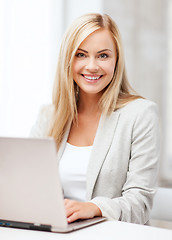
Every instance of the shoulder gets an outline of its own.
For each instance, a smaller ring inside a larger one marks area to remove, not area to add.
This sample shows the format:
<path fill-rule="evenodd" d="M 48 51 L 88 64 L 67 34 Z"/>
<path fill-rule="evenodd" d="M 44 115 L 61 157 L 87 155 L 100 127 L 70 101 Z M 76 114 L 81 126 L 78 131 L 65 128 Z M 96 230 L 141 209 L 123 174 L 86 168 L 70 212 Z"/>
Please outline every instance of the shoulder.
<path fill-rule="evenodd" d="M 32 128 L 30 134 L 31 137 L 42 137 L 47 136 L 49 128 L 50 128 L 51 123 L 55 107 L 51 104 L 47 105 L 44 105 L 41 107 L 39 112 L 37 118 L 36 122 Z"/>
<path fill-rule="evenodd" d="M 53 104 L 49 104 L 47 105 L 43 105 L 40 109 L 38 116 L 38 119 L 40 117 L 45 120 L 46 120 L 51 117 L 52 117 L 52 116 L 54 112 L 55 108 Z"/>
<path fill-rule="evenodd" d="M 124 110 L 124 112 L 129 110 L 132 111 L 130 110 L 135 111 L 141 111 L 148 108 L 156 108 L 157 110 L 157 104 L 154 102 L 147 99 L 144 99 L 141 98 L 134 100 L 130 102 L 123 107 L 119 109 L 122 113 Z"/>
<path fill-rule="evenodd" d="M 159 110 L 157 104 L 149 100 L 140 98 L 140 99 L 133 100 L 123 107 L 117 110 L 112 113 L 114 115 L 118 114 L 118 125 L 123 129 L 136 129 L 137 127 L 142 128 L 142 129 L 147 127 L 148 126 L 150 128 L 155 126 L 157 129 L 160 123 L 160 119 Z"/>
<path fill-rule="evenodd" d="M 158 116 L 159 114 L 159 110 L 157 104 L 152 101 L 151 101 L 147 99 L 140 99 L 142 98 L 134 100 L 133 100 L 123 107 L 117 110 L 120 114 L 120 115 L 127 116 L 127 118 L 131 117 L 131 118 L 140 116 L 144 115 L 153 115 Z"/>
<path fill-rule="evenodd" d="M 54 110 L 55 108 L 53 104 L 49 104 L 47 105 L 43 105 L 40 109 L 40 110 L 38 114 L 37 121 L 38 123 L 43 125 L 48 124 L 51 120 L 53 116 Z"/>

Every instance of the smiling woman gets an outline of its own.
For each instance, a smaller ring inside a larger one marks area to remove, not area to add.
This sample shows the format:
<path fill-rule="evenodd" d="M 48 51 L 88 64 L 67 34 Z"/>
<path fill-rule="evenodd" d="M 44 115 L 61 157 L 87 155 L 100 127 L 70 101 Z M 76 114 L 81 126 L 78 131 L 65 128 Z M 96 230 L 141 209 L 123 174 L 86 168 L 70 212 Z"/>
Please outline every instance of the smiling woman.
<path fill-rule="evenodd" d="M 156 185 L 159 153 L 159 120 L 157 106 L 152 102 L 132 93 L 132 89 L 128 82 L 125 69 L 123 49 L 120 35 L 117 27 L 113 20 L 107 15 L 93 14 L 87 14 L 76 19 L 64 36 L 60 50 L 56 76 L 53 91 L 53 103 L 42 110 L 31 135 L 36 137 L 51 136 L 55 139 L 57 146 L 59 168 L 65 199 L 66 214 L 69 223 L 79 219 L 91 218 L 95 216 L 104 216 L 110 220 L 118 220 L 145 224 L 149 219 L 149 215 L 153 200 Z"/>

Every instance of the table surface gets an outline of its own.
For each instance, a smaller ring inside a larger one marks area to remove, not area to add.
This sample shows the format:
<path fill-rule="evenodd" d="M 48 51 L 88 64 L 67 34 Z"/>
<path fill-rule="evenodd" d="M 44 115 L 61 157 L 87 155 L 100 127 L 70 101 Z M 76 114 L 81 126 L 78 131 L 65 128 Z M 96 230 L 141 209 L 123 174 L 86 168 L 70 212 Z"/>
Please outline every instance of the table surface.
<path fill-rule="evenodd" d="M 166 240 L 172 240 L 172 230 L 147 226 L 116 221 L 107 221 L 82 229 L 69 233 L 54 233 L 39 231 L 35 231 L 19 229 L 0 227 L 0 239 L 5 240 L 67 240 L 65 239 L 72 240 L 90 240 L 94 239 L 103 240 L 110 240 L 114 239 L 123 240 L 129 239 L 136 240 L 150 240 L 154 239 L 159 240 L 165 239 Z"/>

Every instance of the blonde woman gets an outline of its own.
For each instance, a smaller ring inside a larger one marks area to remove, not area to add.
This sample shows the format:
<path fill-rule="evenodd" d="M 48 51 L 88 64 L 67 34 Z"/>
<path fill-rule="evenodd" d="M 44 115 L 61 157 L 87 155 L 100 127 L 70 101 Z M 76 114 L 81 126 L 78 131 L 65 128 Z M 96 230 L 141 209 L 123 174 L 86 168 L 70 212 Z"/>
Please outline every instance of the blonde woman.
<path fill-rule="evenodd" d="M 53 91 L 53 102 L 51 106 L 45 106 L 40 113 L 36 124 L 32 130 L 32 137 L 52 136 L 56 142 L 61 180 L 64 192 L 66 212 L 69 223 L 79 219 L 91 218 L 95 216 L 104 216 L 111 220 L 118 220 L 144 224 L 148 221 L 156 185 L 159 150 L 159 137 L 158 132 L 159 126 L 158 113 L 156 104 L 133 93 L 126 76 L 123 50 L 120 35 L 117 27 L 113 20 L 107 15 L 93 14 L 87 14 L 78 18 L 67 31 L 62 42 Z"/>

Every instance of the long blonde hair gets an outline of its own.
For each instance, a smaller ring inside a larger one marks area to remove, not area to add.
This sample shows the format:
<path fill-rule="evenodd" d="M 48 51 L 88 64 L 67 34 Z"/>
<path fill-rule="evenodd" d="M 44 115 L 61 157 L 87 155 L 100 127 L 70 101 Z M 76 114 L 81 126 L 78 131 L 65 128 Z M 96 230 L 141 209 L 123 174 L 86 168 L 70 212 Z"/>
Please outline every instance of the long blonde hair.
<path fill-rule="evenodd" d="M 127 78 L 126 74 L 123 49 L 122 43 L 119 31 L 117 26 L 113 20 L 107 15 L 103 15 L 95 13 L 93 14 L 86 14 L 76 19 L 67 31 L 63 39 L 59 53 L 59 57 L 54 85 L 53 90 L 53 96 L 54 114 L 52 120 L 51 128 L 48 135 L 55 138 L 58 147 L 59 147 L 67 127 L 73 121 L 77 119 L 77 107 L 78 95 L 77 91 L 78 87 L 73 79 L 72 66 L 73 60 L 75 55 L 78 48 L 85 38 L 95 31 L 103 28 L 108 29 L 112 34 L 116 48 L 117 54 L 117 60 L 113 78 L 109 84 L 106 88 L 100 100 L 99 105 L 101 112 L 106 115 L 111 113 L 117 109 L 121 108 L 129 102 L 135 99 L 140 98 L 140 96 L 131 94 L 133 90 L 130 85 Z"/>

